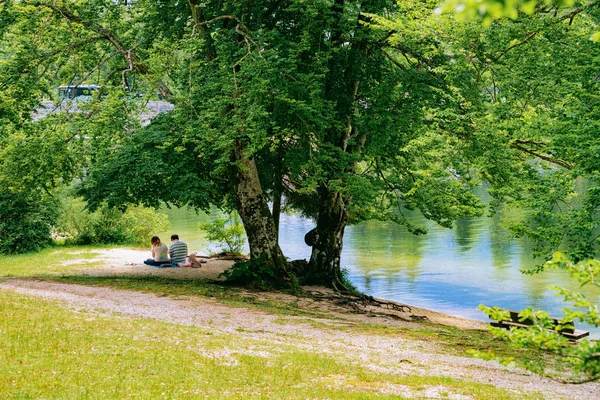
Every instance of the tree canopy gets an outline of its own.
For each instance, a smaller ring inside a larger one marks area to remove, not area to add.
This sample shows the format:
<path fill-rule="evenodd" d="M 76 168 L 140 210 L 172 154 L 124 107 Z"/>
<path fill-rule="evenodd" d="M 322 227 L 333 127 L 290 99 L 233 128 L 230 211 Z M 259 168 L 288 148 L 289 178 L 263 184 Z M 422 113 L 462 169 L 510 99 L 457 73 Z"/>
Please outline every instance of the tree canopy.
<path fill-rule="evenodd" d="M 450 15 L 437 15 L 438 1 L 343 1 L 213 2 L 24 0 L 0 2 L 0 114 L 3 151 L 17 148 L 20 160 L 2 157 L 6 180 L 32 184 L 19 193 L 45 192 L 51 199 L 53 187 L 76 181 L 92 207 L 132 203 L 189 205 L 206 210 L 211 204 L 238 210 L 244 224 L 253 258 L 261 257 L 284 278 L 288 264 L 277 242 L 278 216 L 282 206 L 298 209 L 317 223 L 305 238 L 314 251 L 305 273 L 310 280 L 337 284 L 345 225 L 369 219 L 390 220 L 407 226 L 414 233 L 425 232 L 402 215 L 404 210 L 418 209 L 424 216 L 449 228 L 457 218 L 483 213 L 484 207 L 470 189 L 486 183 L 494 199 L 491 210 L 503 203 L 530 210 L 514 228 L 516 234 L 536 238 L 542 255 L 568 243 L 576 260 L 595 252 L 598 199 L 596 168 L 597 46 L 588 38 L 594 34 L 597 12 L 596 2 L 485 2 L 489 12 L 502 3 L 502 11 L 487 28 L 476 22 L 456 22 Z M 76 85 L 94 81 L 103 88 L 93 101 L 77 104 L 81 112 L 57 112 L 35 122 L 29 118 L 42 99 L 55 99 L 54 90 L 60 84 Z M 160 93 L 175 109 L 146 123 L 138 118 L 142 106 L 132 96 L 139 92 L 147 101 Z M 585 185 L 585 196 L 575 199 L 573 186 Z"/>

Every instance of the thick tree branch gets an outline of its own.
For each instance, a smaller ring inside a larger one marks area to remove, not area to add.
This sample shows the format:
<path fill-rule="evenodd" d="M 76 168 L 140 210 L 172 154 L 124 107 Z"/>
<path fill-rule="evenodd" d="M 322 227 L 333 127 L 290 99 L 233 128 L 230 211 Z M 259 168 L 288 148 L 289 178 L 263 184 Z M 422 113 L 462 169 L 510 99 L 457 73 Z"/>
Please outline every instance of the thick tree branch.
<path fill-rule="evenodd" d="M 235 21 L 237 24 L 245 29 L 247 29 L 245 25 L 236 17 L 229 15 L 222 15 L 207 21 L 200 22 L 196 25 L 201 26 L 206 26 L 218 21 L 221 20 L 225 19 Z"/>
<path fill-rule="evenodd" d="M 498 61 L 505 55 L 510 51 L 525 44 L 534 37 L 535 37 L 537 33 L 535 32 L 531 32 L 533 33 L 528 34 L 526 38 L 520 42 L 514 44 L 503 50 L 498 51 L 501 53 L 498 56 L 494 57 L 490 57 L 490 58 L 492 62 L 496 62 Z"/>
<path fill-rule="evenodd" d="M 197 0 L 188 0 L 188 4 L 190 5 L 191 15 L 194 22 L 195 26 L 199 26 L 201 28 L 200 31 L 201 35 L 204 35 L 205 31 L 204 29 L 204 25 L 202 25 L 203 19 L 202 10 L 200 6 L 200 2 Z"/>
<path fill-rule="evenodd" d="M 558 9 L 559 8 L 555 8 L 555 16 L 557 18 L 553 23 L 549 24 L 552 25 L 568 20 L 570 25 L 572 24 L 575 17 L 582 12 L 587 11 L 599 5 L 600 5 L 600 1 L 595 1 L 584 6 L 576 8 L 564 15 L 557 17 Z M 496 51 L 495 53 L 500 53 L 499 55 L 494 57 L 490 57 L 491 62 L 497 62 L 505 55 L 510 51 L 525 44 L 529 41 L 536 36 L 536 32 L 532 32 L 527 35 L 525 39 L 518 43 L 516 43 L 503 50 Z M 541 12 L 548 12 L 546 9 L 538 11 Z"/>
<path fill-rule="evenodd" d="M 556 22 L 557 23 L 567 20 L 569 21 L 569 25 L 572 25 L 574 18 L 579 14 L 585 11 L 587 11 L 591 9 L 600 5 L 600 2 L 596 1 L 587 4 L 583 6 L 579 7 L 576 8 L 564 15 L 560 16 Z"/>
<path fill-rule="evenodd" d="M 133 49 L 129 49 L 118 39 L 116 35 L 107 29 L 90 21 L 85 21 L 65 8 L 39 1 L 25 2 L 33 6 L 48 8 L 69 21 L 80 25 L 100 35 L 106 40 L 110 42 L 125 58 L 131 69 L 148 78 L 151 83 L 157 88 L 166 99 L 172 98 L 172 91 L 161 81 L 152 79 L 149 68 L 143 64 Z"/>
<path fill-rule="evenodd" d="M 387 58 L 397 67 L 404 71 L 407 71 L 407 68 L 403 65 L 397 61 L 379 45 L 377 44 L 373 44 L 375 47 L 376 48 Z"/>
<path fill-rule="evenodd" d="M 540 147 L 544 145 L 544 143 L 531 140 L 520 139 L 516 139 L 513 143 L 516 143 L 520 145 L 534 145 L 532 146 Z"/>
<path fill-rule="evenodd" d="M 401 51 L 406 57 L 407 54 L 414 58 L 415 59 L 421 64 L 428 65 L 426 66 L 432 67 L 431 62 L 430 60 L 420 54 L 419 54 L 407 46 L 401 44 L 397 44 L 393 46 L 390 47 L 398 49 L 397 50 Z"/>
<path fill-rule="evenodd" d="M 377 173 L 385 184 L 387 185 L 390 190 L 395 191 L 400 190 L 396 186 L 387 179 L 384 174 L 382 169 L 379 164 L 379 160 L 377 158 L 375 161 L 375 166 Z"/>
<path fill-rule="evenodd" d="M 556 158 L 550 155 L 541 153 L 537 151 L 530 149 L 515 141 L 509 145 L 513 148 L 534 156 L 541 159 L 560 166 L 567 169 L 572 169 L 573 165 L 567 161 L 562 159 Z"/>

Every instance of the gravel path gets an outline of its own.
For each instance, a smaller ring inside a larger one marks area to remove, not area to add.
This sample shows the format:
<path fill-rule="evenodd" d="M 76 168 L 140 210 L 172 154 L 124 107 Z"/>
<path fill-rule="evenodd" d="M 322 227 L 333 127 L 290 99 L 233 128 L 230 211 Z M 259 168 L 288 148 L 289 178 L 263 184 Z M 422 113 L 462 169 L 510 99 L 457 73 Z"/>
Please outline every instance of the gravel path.
<path fill-rule="evenodd" d="M 12 279 L 0 283 L 0 290 L 9 290 L 32 296 L 61 301 L 70 308 L 115 316 L 147 318 L 177 324 L 198 326 L 212 331 L 238 335 L 249 338 L 326 353 L 345 358 L 350 363 L 358 363 L 375 371 L 397 374 L 415 374 L 431 376 L 442 376 L 494 385 L 514 392 L 516 398 L 522 392 L 536 395 L 540 393 L 547 399 L 600 399 L 600 384 L 566 385 L 519 370 L 505 368 L 493 362 L 440 354 L 432 342 L 369 335 L 316 328 L 308 317 L 290 317 L 290 322 L 286 324 L 276 323 L 280 317 L 253 310 L 226 306 L 210 299 L 161 297 L 156 295 L 108 288 L 66 284 L 44 281 Z M 388 392 L 409 397 L 430 398 L 442 397 L 443 388 L 428 387 L 424 392 L 412 393 L 409 388 L 391 384 Z M 319 322 L 327 324 L 353 323 L 319 318 Z M 464 395 L 450 394 L 449 398 L 464 399 Z"/>

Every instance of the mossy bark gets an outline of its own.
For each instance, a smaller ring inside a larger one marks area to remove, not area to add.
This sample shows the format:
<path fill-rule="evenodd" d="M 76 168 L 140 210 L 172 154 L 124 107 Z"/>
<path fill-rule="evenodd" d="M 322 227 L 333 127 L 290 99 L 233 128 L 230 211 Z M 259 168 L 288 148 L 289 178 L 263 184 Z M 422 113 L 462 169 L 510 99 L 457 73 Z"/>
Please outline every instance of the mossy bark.
<path fill-rule="evenodd" d="M 331 191 L 323 187 L 319 190 L 320 204 L 316 228 L 306 235 L 305 240 L 308 244 L 312 246 L 312 251 L 308 269 L 307 280 L 315 283 L 319 283 L 328 286 L 332 286 L 339 282 L 340 274 L 340 264 L 343 245 L 343 237 L 348 218 L 347 212 L 342 194 L 336 191 Z"/>

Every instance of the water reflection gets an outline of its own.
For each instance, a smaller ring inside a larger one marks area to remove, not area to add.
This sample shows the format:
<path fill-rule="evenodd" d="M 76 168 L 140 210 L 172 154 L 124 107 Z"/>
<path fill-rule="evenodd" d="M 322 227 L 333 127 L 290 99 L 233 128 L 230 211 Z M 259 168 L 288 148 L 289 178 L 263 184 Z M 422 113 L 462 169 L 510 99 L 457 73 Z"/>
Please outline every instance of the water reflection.
<path fill-rule="evenodd" d="M 509 241 L 509 236 L 503 226 L 503 221 L 501 215 L 497 213 L 489 218 L 489 225 L 487 231 L 489 238 L 492 262 L 494 266 L 499 271 L 504 269 L 508 269 L 518 261 L 515 258 L 516 249 L 515 244 Z"/>
<path fill-rule="evenodd" d="M 455 226 L 455 238 L 459 251 L 464 252 L 472 249 L 473 245 L 477 240 L 477 236 L 474 234 L 473 227 L 473 222 L 471 219 L 463 218 L 456 221 Z"/>
<path fill-rule="evenodd" d="M 577 284 L 566 279 L 560 271 L 550 271 L 532 276 L 524 275 L 519 270 L 532 268 L 536 263 L 532 258 L 530 245 L 524 241 L 506 241 L 509 236 L 502 220 L 511 212 L 501 213 L 490 218 L 481 217 L 458 220 L 454 229 L 442 228 L 416 215 L 411 216 L 415 223 L 425 226 L 429 231 L 427 235 L 414 236 L 405 229 L 394 224 L 371 221 L 348 227 L 345 235 L 342 266 L 348 269 L 351 281 L 362 291 L 377 297 L 389 299 L 464 317 L 485 320 L 486 316 L 476 309 L 479 304 L 494 305 L 510 309 L 522 309 L 531 306 L 548 310 L 552 315 L 559 316 L 564 305 L 547 286 L 558 284 L 580 291 Z M 295 215 L 281 215 L 280 243 L 284 252 L 289 259 L 310 258 L 310 248 L 304 244 L 304 235 L 315 226 L 313 222 Z M 206 241 L 197 224 L 210 220 L 210 216 L 187 210 L 168 210 L 173 232 L 177 232 L 192 250 L 206 250 Z M 584 288 L 584 292 L 597 301 L 600 297 L 598 291 Z M 600 330 L 582 326 L 581 328 L 593 331 L 596 337 L 600 336 Z"/>

